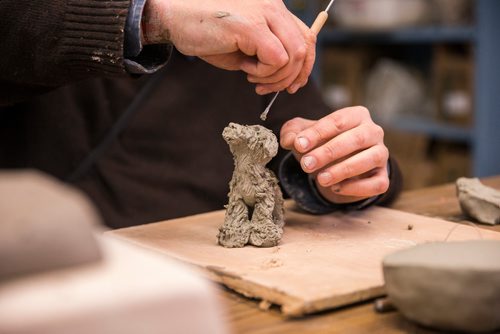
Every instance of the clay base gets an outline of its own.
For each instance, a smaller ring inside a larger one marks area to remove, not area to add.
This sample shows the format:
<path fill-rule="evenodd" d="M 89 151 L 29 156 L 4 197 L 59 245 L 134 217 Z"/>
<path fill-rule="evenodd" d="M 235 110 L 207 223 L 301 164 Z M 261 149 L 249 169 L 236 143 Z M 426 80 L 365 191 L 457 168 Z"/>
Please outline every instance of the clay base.
<path fill-rule="evenodd" d="M 388 295 L 391 300 L 405 317 L 423 325 L 443 330 L 474 332 L 492 331 L 500 328 L 500 241 L 475 241 L 430 243 L 413 247 L 387 256 L 383 262 L 384 278 Z"/>

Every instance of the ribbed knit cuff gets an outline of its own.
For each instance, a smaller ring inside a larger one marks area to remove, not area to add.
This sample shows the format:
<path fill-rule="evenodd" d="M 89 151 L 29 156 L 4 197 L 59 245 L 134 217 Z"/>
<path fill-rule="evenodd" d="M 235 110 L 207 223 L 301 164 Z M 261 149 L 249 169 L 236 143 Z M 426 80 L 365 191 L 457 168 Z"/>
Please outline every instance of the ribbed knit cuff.
<path fill-rule="evenodd" d="M 113 75 L 126 73 L 123 62 L 124 29 L 130 1 L 126 0 L 69 0 L 63 24 L 64 29 L 61 42 L 61 57 L 63 64 L 72 72 L 82 72 L 86 77 L 90 74 L 97 75 Z"/>

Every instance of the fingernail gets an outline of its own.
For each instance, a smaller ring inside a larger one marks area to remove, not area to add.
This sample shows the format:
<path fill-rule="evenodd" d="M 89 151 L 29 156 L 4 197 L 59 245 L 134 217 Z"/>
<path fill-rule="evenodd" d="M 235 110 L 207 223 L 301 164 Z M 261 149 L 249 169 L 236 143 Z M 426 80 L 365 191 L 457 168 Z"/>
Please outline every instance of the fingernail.
<path fill-rule="evenodd" d="M 303 159 L 303 164 L 306 168 L 310 170 L 314 168 L 316 164 L 316 159 L 312 156 L 305 156 Z"/>
<path fill-rule="evenodd" d="M 293 84 L 288 90 L 289 93 L 292 94 L 296 93 L 297 91 L 300 87 L 300 85 L 298 84 Z"/>
<path fill-rule="evenodd" d="M 297 140 L 300 148 L 303 150 L 307 150 L 309 145 L 309 140 L 307 138 L 303 137 L 299 137 Z"/>
<path fill-rule="evenodd" d="M 324 186 L 328 186 L 328 185 L 332 179 L 332 174 L 328 172 L 322 172 L 318 174 L 318 180 L 320 184 Z"/>

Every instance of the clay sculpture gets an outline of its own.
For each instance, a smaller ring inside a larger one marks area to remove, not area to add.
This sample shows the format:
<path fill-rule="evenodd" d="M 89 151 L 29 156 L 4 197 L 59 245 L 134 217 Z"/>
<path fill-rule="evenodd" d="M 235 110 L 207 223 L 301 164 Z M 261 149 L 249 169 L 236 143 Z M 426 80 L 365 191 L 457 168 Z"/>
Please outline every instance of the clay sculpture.
<path fill-rule="evenodd" d="M 230 187 L 224 222 L 219 231 L 217 238 L 219 244 L 225 247 L 242 247 L 248 244 L 260 247 L 269 247 L 276 246 L 282 238 L 284 222 L 284 200 L 276 177 L 273 172 L 264 166 L 278 153 L 278 140 L 271 130 L 259 125 L 246 126 L 234 123 L 230 123 L 223 131 L 223 137 L 228 144 L 234 160 L 234 172 L 229 185 Z"/>
<path fill-rule="evenodd" d="M 458 196 L 461 208 L 464 213 L 477 221 L 481 223 L 493 225 L 500 224 L 500 191 L 491 188 L 484 185 L 476 178 L 459 178 L 456 182 Z"/>
<path fill-rule="evenodd" d="M 417 246 L 388 255 L 383 262 L 383 270 L 387 294 L 392 302 L 405 317 L 423 325 L 447 331 L 480 332 L 500 329 L 500 241 L 486 240 L 447 242 L 430 243 Z"/>

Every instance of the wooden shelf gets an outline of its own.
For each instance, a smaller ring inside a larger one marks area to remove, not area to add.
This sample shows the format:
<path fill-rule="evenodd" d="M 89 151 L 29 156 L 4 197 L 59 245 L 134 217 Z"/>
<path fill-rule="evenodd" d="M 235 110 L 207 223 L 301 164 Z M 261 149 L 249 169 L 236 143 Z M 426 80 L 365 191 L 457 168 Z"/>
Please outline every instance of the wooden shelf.
<path fill-rule="evenodd" d="M 424 134 L 439 139 L 450 140 L 463 143 L 472 144 L 474 139 L 473 129 L 464 126 L 460 126 L 437 121 L 432 119 L 428 119 L 416 117 L 400 117 L 389 122 L 378 122 L 385 128 L 408 132 Z"/>
<path fill-rule="evenodd" d="M 466 43 L 475 41 L 476 31 L 474 27 L 468 26 L 453 27 L 437 26 L 429 26 L 427 27 L 416 27 L 387 31 L 360 31 L 341 28 L 334 28 L 330 27 L 323 30 L 320 35 L 321 42 L 326 43 L 360 43 L 358 42 L 377 44 L 393 44 L 416 43 Z"/>
<path fill-rule="evenodd" d="M 435 43 L 450 44 L 466 44 L 472 46 L 474 57 L 474 125 L 469 128 L 452 125 L 429 119 L 420 119 L 402 118 L 385 125 L 399 130 L 422 133 L 438 138 L 470 144 L 473 162 L 473 175 L 482 177 L 500 173 L 500 156 L 498 148 L 500 144 L 500 95 L 497 90 L 500 85 L 500 76 L 497 69 L 500 56 L 500 44 L 497 39 L 500 32 L 500 20 L 498 16 L 500 9 L 500 0 L 477 0 L 472 3 L 475 20 L 474 25 L 452 26 L 424 26 L 373 32 L 355 30 L 326 25 L 318 36 L 318 49 L 316 62 L 313 72 L 313 77 L 320 83 L 323 70 L 321 61 L 322 51 L 334 45 L 345 46 L 369 45 L 375 48 L 388 45 L 416 46 L 423 50 L 423 54 L 414 54 L 415 58 L 425 61 L 430 59 L 431 55 L 426 49 L 431 49 Z M 298 13 L 303 21 L 308 24 L 312 23 L 317 15 L 324 7 L 324 1 L 290 0 L 284 0 L 290 7 L 299 9 Z M 414 47 L 410 51 L 413 56 Z"/>

